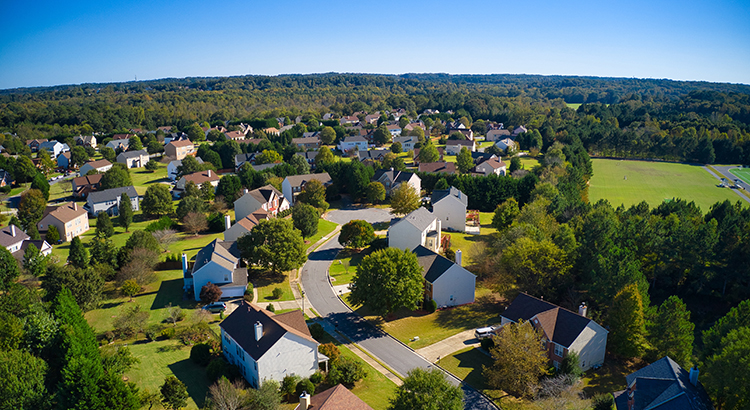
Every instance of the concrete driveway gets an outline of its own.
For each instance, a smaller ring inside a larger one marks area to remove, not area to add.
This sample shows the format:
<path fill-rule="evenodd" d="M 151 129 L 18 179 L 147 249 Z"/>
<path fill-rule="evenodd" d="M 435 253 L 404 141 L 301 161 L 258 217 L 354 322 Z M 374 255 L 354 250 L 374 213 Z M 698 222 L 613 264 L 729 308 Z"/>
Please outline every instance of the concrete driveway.
<path fill-rule="evenodd" d="M 352 220 L 364 220 L 372 224 L 380 222 L 388 222 L 394 217 L 387 209 L 375 208 L 359 208 L 351 207 L 345 209 L 329 211 L 324 217 L 325 219 L 342 225 L 347 223 Z"/>

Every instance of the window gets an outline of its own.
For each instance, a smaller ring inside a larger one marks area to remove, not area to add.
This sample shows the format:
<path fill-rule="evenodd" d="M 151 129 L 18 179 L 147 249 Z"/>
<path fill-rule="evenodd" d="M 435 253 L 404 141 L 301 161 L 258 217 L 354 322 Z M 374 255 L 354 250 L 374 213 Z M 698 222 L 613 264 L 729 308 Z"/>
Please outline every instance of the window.
<path fill-rule="evenodd" d="M 563 357 L 564 350 L 562 346 L 558 344 L 555 344 L 555 347 L 554 354 L 559 357 Z"/>
<path fill-rule="evenodd" d="M 557 370 L 559 370 L 560 364 L 561 363 L 557 361 L 553 361 L 553 367 Z"/>

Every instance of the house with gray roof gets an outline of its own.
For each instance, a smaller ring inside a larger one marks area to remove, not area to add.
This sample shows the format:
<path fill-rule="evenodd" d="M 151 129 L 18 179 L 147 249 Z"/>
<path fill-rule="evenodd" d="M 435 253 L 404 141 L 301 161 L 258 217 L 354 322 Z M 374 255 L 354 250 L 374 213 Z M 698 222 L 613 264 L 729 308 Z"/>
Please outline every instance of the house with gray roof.
<path fill-rule="evenodd" d="M 15 258 L 22 261 L 25 252 L 29 245 L 34 244 L 43 255 L 48 255 L 51 253 L 52 249 L 51 245 L 44 240 L 34 240 L 30 239 L 29 235 L 16 226 L 12 224 L 0 229 L 0 245 L 12 253 Z"/>
<path fill-rule="evenodd" d="M 699 371 L 695 366 L 688 371 L 687 371 L 667 356 L 625 377 L 628 389 L 614 393 L 615 399 L 616 410 L 713 410 L 714 408 L 702 384 L 698 381 Z"/>
<path fill-rule="evenodd" d="M 133 211 L 139 210 L 139 204 L 140 198 L 134 186 L 128 186 L 109 189 L 102 191 L 88 193 L 87 202 L 83 208 L 92 216 L 96 216 L 102 212 L 107 212 L 109 215 L 114 216 L 119 214 L 119 207 L 122 195 L 125 194 L 129 197 Z"/>
<path fill-rule="evenodd" d="M 357 157 L 360 162 L 363 162 L 367 160 L 379 161 L 383 160 L 386 154 L 392 152 L 388 149 L 377 149 L 373 150 L 363 150 L 357 151 Z"/>
<path fill-rule="evenodd" d="M 393 168 L 390 169 L 383 169 L 376 171 L 371 181 L 382 183 L 386 190 L 386 195 L 389 196 L 404 183 L 408 184 L 416 193 L 419 196 L 421 196 L 421 178 L 412 172 L 394 170 Z"/>
<path fill-rule="evenodd" d="M 125 164 L 127 168 L 139 168 L 145 166 L 149 159 L 149 153 L 145 150 L 137 150 L 135 151 L 129 151 L 123 152 L 118 155 L 116 159 L 117 162 Z"/>
<path fill-rule="evenodd" d="M 468 203 L 468 197 L 462 192 L 453 186 L 449 189 L 443 190 L 433 190 L 432 197 L 433 214 L 441 221 L 442 229 L 460 232 L 466 231 L 466 215 Z"/>
<path fill-rule="evenodd" d="M 605 355 L 608 331 L 594 321 L 586 317 L 587 309 L 585 303 L 580 305 L 577 313 L 524 293 L 520 293 L 501 315 L 501 325 L 518 322 L 522 320 L 529 323 L 543 335 L 543 342 L 549 358 L 553 366 L 557 369 L 565 356 L 571 351 L 576 352 L 579 358 L 579 365 L 584 371 L 603 363 Z"/>
<path fill-rule="evenodd" d="M 435 252 L 440 251 L 441 227 L 441 222 L 437 217 L 424 207 L 421 207 L 402 218 L 392 220 L 387 233 L 388 246 L 410 251 L 421 245 Z"/>
<path fill-rule="evenodd" d="M 282 183 L 282 189 L 283 197 L 289 202 L 291 207 L 295 204 L 296 198 L 303 189 L 305 184 L 311 180 L 317 180 L 327 187 L 332 184 L 332 179 L 328 173 L 318 173 L 314 174 L 295 175 L 286 177 Z"/>
<path fill-rule="evenodd" d="M 53 140 L 49 141 L 46 141 L 40 144 L 38 149 L 47 151 L 52 159 L 56 159 L 58 155 L 62 154 L 62 153 L 70 151 L 70 147 L 66 144 Z"/>
<path fill-rule="evenodd" d="M 349 136 L 341 140 L 338 147 L 340 151 L 345 152 L 349 151 L 353 149 L 359 151 L 366 151 L 368 148 L 368 140 L 361 136 Z"/>
<path fill-rule="evenodd" d="M 174 160 L 169 163 L 167 167 L 167 171 L 169 179 L 173 181 L 177 179 L 178 171 L 178 167 L 182 165 L 182 160 Z M 194 158 L 196 159 L 199 164 L 203 164 L 204 163 L 202 159 L 199 157 Z"/>
<path fill-rule="evenodd" d="M 116 151 L 119 150 L 126 150 L 128 149 L 130 140 L 128 139 L 114 139 L 106 143 L 105 147 L 111 148 Z"/>
<path fill-rule="evenodd" d="M 247 268 L 240 267 L 240 253 L 234 241 L 223 241 L 216 239 L 199 251 L 191 270 L 189 268 L 186 255 L 182 254 L 183 264 L 184 291 L 192 293 L 196 301 L 200 300 L 201 289 L 210 282 L 218 286 L 222 291 L 222 298 L 231 298 L 243 296 L 248 284 Z"/>
<path fill-rule="evenodd" d="M 413 250 L 423 271 L 425 296 L 426 300 L 434 300 L 440 308 L 474 303 L 475 298 L 476 276 L 461 266 L 461 250 L 456 251 L 456 263 L 425 247 L 420 245 Z"/>

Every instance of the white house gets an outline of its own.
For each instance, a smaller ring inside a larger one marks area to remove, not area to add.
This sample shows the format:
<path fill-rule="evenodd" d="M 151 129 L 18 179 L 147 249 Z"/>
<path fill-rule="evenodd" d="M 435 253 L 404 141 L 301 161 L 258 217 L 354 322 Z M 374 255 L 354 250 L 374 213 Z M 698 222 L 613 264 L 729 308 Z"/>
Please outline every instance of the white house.
<path fill-rule="evenodd" d="M 307 182 L 314 179 L 319 181 L 326 187 L 332 183 L 332 179 L 328 173 L 317 173 L 315 174 L 310 174 L 290 176 L 286 177 L 282 183 L 282 190 L 284 198 L 290 202 L 291 206 L 294 205 L 296 196 L 300 193 Z"/>
<path fill-rule="evenodd" d="M 497 159 L 491 159 L 481 163 L 474 168 L 474 172 L 478 174 L 482 174 L 486 176 L 493 174 L 502 176 L 506 176 L 506 163 Z"/>
<path fill-rule="evenodd" d="M 415 144 L 418 142 L 418 138 L 414 136 L 400 136 L 393 138 L 393 143 L 400 142 L 402 147 L 402 151 L 406 152 L 415 148 Z"/>
<path fill-rule="evenodd" d="M 174 160 L 169 163 L 167 167 L 168 175 L 169 179 L 173 181 L 177 179 L 178 171 L 178 167 L 182 165 L 182 160 Z M 203 164 L 203 160 L 199 157 L 194 158 L 196 159 L 199 164 Z"/>
<path fill-rule="evenodd" d="M 582 370 L 587 370 L 592 367 L 603 364 L 605 356 L 608 331 L 594 321 L 586 317 L 587 309 L 585 303 L 579 306 L 579 312 L 576 313 L 532 296 L 525 293 L 520 293 L 501 315 L 501 326 L 510 323 L 516 323 L 523 320 L 529 323 L 543 334 L 548 357 L 557 370 L 569 351 L 575 351 L 579 357 L 579 364 Z"/>
<path fill-rule="evenodd" d="M 263 380 L 274 380 L 280 383 L 285 376 L 293 374 L 302 378 L 310 377 L 319 367 L 319 363 L 328 360 L 318 350 L 319 343 L 313 339 L 308 329 L 301 311 L 296 310 L 278 315 L 243 301 L 220 325 L 221 331 L 222 352 L 227 360 L 238 367 L 241 373 L 251 386 L 258 388 Z"/>
<path fill-rule="evenodd" d="M 476 276 L 461 266 L 461 251 L 456 251 L 456 263 L 423 246 L 418 246 L 414 252 L 423 271 L 425 290 L 425 298 L 434 300 L 438 307 L 448 307 L 473 303 L 475 299 Z"/>
<path fill-rule="evenodd" d="M 342 152 L 346 152 L 352 149 L 356 149 L 357 151 L 364 150 L 368 150 L 368 143 L 367 139 L 361 136 L 351 136 L 345 138 L 341 140 L 338 147 Z"/>
<path fill-rule="evenodd" d="M 118 155 L 116 159 L 117 162 L 125 164 L 127 168 L 139 168 L 145 166 L 149 159 L 149 153 L 145 150 L 138 150 L 136 151 L 129 151 L 123 152 Z"/>
<path fill-rule="evenodd" d="M 62 154 L 62 153 L 70 151 L 70 147 L 66 144 L 53 140 L 49 141 L 43 142 L 39 145 L 39 150 L 44 150 L 49 152 L 51 158 L 56 159 L 58 155 Z"/>
<path fill-rule="evenodd" d="M 421 207 L 402 218 L 393 220 L 387 232 L 388 246 L 411 251 L 421 245 L 426 247 L 431 250 L 436 252 L 440 250 L 441 228 L 441 223 L 438 218 L 425 208 Z"/>
<path fill-rule="evenodd" d="M 222 298 L 231 298 L 243 296 L 248 284 L 247 269 L 239 267 L 240 255 L 235 242 L 214 240 L 198 252 L 192 269 L 188 270 L 187 256 L 182 254 L 185 292 L 192 291 L 196 301 L 200 300 L 201 289 L 210 282 L 218 286 L 222 291 Z"/>
<path fill-rule="evenodd" d="M 235 224 L 230 226 L 230 215 L 225 215 L 225 224 L 224 241 L 235 241 L 249 232 L 263 220 L 271 219 L 271 215 L 266 211 L 262 210 L 258 210 L 240 219 L 236 220 Z"/>
<path fill-rule="evenodd" d="M 21 249 L 23 242 L 30 239 L 29 235 L 28 235 L 18 227 L 12 224 L 4 228 L 0 229 L 0 246 L 6 248 L 9 252 L 13 253 Z"/>
<path fill-rule="evenodd" d="M 75 138 L 76 145 L 87 147 L 89 147 L 96 148 L 97 144 L 97 140 L 96 137 L 92 135 L 88 136 L 82 136 L 80 135 L 76 137 Z"/>
<path fill-rule="evenodd" d="M 445 153 L 449 155 L 457 155 L 463 147 L 466 147 L 470 152 L 474 152 L 476 149 L 476 145 L 475 141 L 471 140 L 446 140 Z"/>
<path fill-rule="evenodd" d="M 433 215 L 439 219 L 442 225 L 442 229 L 463 232 L 466 230 L 466 213 L 468 201 L 468 197 L 454 186 L 449 189 L 443 190 L 433 190 L 432 197 Z"/>
<path fill-rule="evenodd" d="M 113 139 L 106 144 L 105 147 L 111 148 L 116 151 L 119 149 L 122 150 L 126 150 L 128 149 L 130 140 L 128 139 Z"/>
<path fill-rule="evenodd" d="M 387 170 L 383 169 L 376 171 L 371 181 L 373 181 L 382 183 L 386 190 L 387 196 L 390 196 L 401 184 L 406 183 L 414 189 L 418 196 L 421 195 L 421 178 L 412 172 L 400 171 L 392 169 Z"/>
<path fill-rule="evenodd" d="M 89 171 L 94 170 L 100 173 L 103 173 L 111 169 L 113 165 L 109 161 L 105 159 L 94 161 L 90 161 L 81 166 L 78 173 L 82 176 L 86 175 Z"/>
<path fill-rule="evenodd" d="M 510 138 L 506 138 L 504 139 L 498 140 L 495 144 L 496 147 L 503 151 L 505 151 L 509 148 L 514 147 L 512 148 L 517 148 L 517 143 L 511 139 Z"/>
<path fill-rule="evenodd" d="M 108 189 L 103 191 L 91 192 L 88 194 L 87 201 L 83 208 L 92 216 L 96 216 L 102 212 L 106 212 L 110 215 L 119 215 L 119 208 L 122 195 L 125 194 L 129 197 L 133 211 L 138 211 L 140 198 L 134 186 L 127 186 Z"/>
<path fill-rule="evenodd" d="M 398 124 L 393 124 L 385 126 L 390 133 L 392 137 L 400 136 L 401 135 L 402 129 Z"/>
<path fill-rule="evenodd" d="M 234 202 L 235 216 L 236 220 L 238 221 L 255 212 L 261 210 L 265 211 L 274 216 L 281 212 L 289 208 L 289 203 L 276 188 L 271 185 L 267 185 L 251 191 L 245 190 L 245 194 Z"/>

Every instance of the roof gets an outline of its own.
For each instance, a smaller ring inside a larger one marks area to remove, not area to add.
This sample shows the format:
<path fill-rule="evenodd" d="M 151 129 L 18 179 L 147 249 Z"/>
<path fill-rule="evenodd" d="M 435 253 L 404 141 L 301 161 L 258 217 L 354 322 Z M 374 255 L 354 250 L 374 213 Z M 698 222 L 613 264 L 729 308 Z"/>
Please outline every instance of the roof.
<path fill-rule="evenodd" d="M 494 158 L 489 160 L 485 161 L 478 165 L 489 165 L 491 168 L 496 169 L 501 168 L 507 166 L 505 165 L 507 164 L 502 161 L 498 161 L 498 160 Z"/>
<path fill-rule="evenodd" d="M 18 227 L 14 225 L 10 225 L 0 229 L 0 246 L 7 248 L 7 247 L 22 241 L 30 239 L 29 235 L 28 235 L 22 230 Z"/>
<path fill-rule="evenodd" d="M 135 158 L 143 156 L 148 156 L 148 154 L 146 150 L 138 150 L 134 151 L 126 151 L 119 154 L 117 158 L 119 159 L 121 157 L 128 159 Z"/>
<path fill-rule="evenodd" d="M 292 139 L 292 143 L 297 145 L 302 144 L 319 144 L 320 142 L 320 138 L 316 136 L 314 137 L 298 138 L 294 138 Z"/>
<path fill-rule="evenodd" d="M 268 212 L 261 209 L 250 214 L 244 218 L 235 222 L 243 227 L 248 231 L 250 231 L 259 224 L 261 220 L 268 219 L 270 214 Z"/>
<path fill-rule="evenodd" d="M 309 410 L 372 410 L 372 408 L 352 393 L 342 384 L 337 385 L 315 395 L 311 397 Z"/>
<path fill-rule="evenodd" d="M 696 386 L 690 382 L 689 373 L 670 358 L 666 356 L 665 357 L 627 376 L 626 379 L 629 389 L 635 384 L 633 410 L 653 409 L 658 410 L 705 410 L 714 409 L 701 383 Z M 627 408 L 627 394 L 617 397 L 617 408 Z M 625 396 L 625 407 L 621 407 L 622 396 Z"/>
<path fill-rule="evenodd" d="M 87 175 L 80 177 L 75 178 L 72 180 L 73 184 L 77 187 L 88 185 L 94 185 L 99 184 L 104 174 L 90 174 L 92 175 Z"/>
<path fill-rule="evenodd" d="M 278 197 L 283 196 L 276 188 L 269 184 L 269 185 L 264 186 L 248 192 L 244 195 L 249 195 L 256 199 L 259 203 L 267 203 L 272 200 L 273 196 L 275 195 Z"/>
<path fill-rule="evenodd" d="M 450 187 L 450 189 L 444 190 L 434 190 L 432 194 L 432 203 L 435 204 L 441 200 L 450 196 L 456 197 L 464 206 L 468 206 L 468 198 L 463 192 L 458 189 L 454 187 Z"/>
<path fill-rule="evenodd" d="M 417 257 L 419 263 L 423 270 L 423 276 L 427 282 L 433 283 L 444 273 L 450 269 L 455 263 L 423 246 L 419 245 L 413 251 Z"/>
<path fill-rule="evenodd" d="M 330 175 L 327 173 L 318 173 L 314 174 L 308 174 L 291 176 L 287 176 L 285 180 L 289 182 L 292 187 L 302 186 L 309 181 L 314 179 L 319 181 L 324 185 L 329 183 L 332 181 Z"/>
<path fill-rule="evenodd" d="M 40 239 L 41 240 L 35 240 L 27 239 L 22 243 L 20 251 L 25 253 L 25 252 L 29 246 L 29 245 L 33 244 L 38 250 L 43 251 L 49 249 L 51 252 L 52 246 L 44 240 Z"/>
<path fill-rule="evenodd" d="M 472 146 L 474 145 L 474 141 L 470 140 L 447 140 L 446 142 L 446 146 L 456 145 L 465 146 Z"/>
<path fill-rule="evenodd" d="M 171 145 L 175 147 L 186 147 L 193 146 L 193 143 L 189 140 L 173 140 L 167 145 Z"/>
<path fill-rule="evenodd" d="M 211 170 L 204 170 L 206 171 L 201 171 L 186 175 L 182 177 L 185 181 L 185 185 L 186 183 L 191 181 L 195 183 L 196 185 L 200 186 L 202 183 L 216 181 L 220 180 L 219 175 L 215 172 Z"/>
<path fill-rule="evenodd" d="M 91 192 L 88 197 L 88 202 L 93 204 L 111 201 L 115 201 L 120 198 L 123 193 L 127 194 L 129 198 L 139 197 L 134 186 L 127 186 L 125 187 L 121 187 L 113 188 L 102 191 L 95 192 Z"/>
<path fill-rule="evenodd" d="M 442 172 L 444 173 L 455 174 L 457 171 L 455 163 L 451 162 L 434 162 L 432 163 L 420 163 L 418 167 L 419 172 L 438 173 Z"/>
<path fill-rule="evenodd" d="M 350 136 L 344 138 L 343 142 L 367 142 L 367 139 L 361 136 Z"/>
<path fill-rule="evenodd" d="M 253 160 L 254 157 L 260 153 L 257 152 L 253 152 L 255 153 L 243 153 L 235 155 L 235 163 L 236 165 L 240 165 L 244 163 L 245 162 Z"/>
<path fill-rule="evenodd" d="M 492 154 L 484 152 L 477 151 L 473 151 L 472 153 L 471 151 L 472 158 L 477 165 L 483 162 L 498 157 L 494 154 Z"/>
<path fill-rule="evenodd" d="M 171 162 L 167 165 L 170 165 L 176 168 L 182 165 L 182 160 L 172 160 L 174 161 L 169 161 Z M 205 162 L 199 157 L 194 157 L 199 164 L 203 164 Z"/>
<path fill-rule="evenodd" d="M 57 207 L 48 207 L 45 210 L 44 216 L 50 215 L 54 217 L 62 222 L 66 223 L 75 219 L 81 216 L 85 216 L 87 212 L 83 207 L 79 207 L 75 202 L 69 202 L 64 204 Z"/>
<path fill-rule="evenodd" d="M 382 159 L 385 155 L 392 151 L 385 149 L 381 149 L 377 150 L 361 150 L 357 152 L 358 159 L 361 161 L 367 159 Z"/>
<path fill-rule="evenodd" d="M 384 176 L 395 183 L 408 182 L 415 174 L 411 172 L 394 170 L 392 169 L 383 169 L 376 171 L 373 177 L 373 181 L 378 181 Z"/>
<path fill-rule="evenodd" d="M 219 326 L 236 341 L 242 349 L 257 361 L 286 334 L 290 333 L 314 343 L 319 344 L 312 337 L 306 325 L 301 310 L 296 310 L 278 315 L 243 301 Z M 256 342 L 254 334 L 254 324 L 260 322 L 264 328 L 261 339 Z"/>
<path fill-rule="evenodd" d="M 569 347 L 589 324 L 592 320 L 566 309 L 524 293 L 520 293 L 513 301 L 502 314 L 502 316 L 515 322 L 520 320 L 529 321 L 535 317 L 539 323 L 534 322 L 535 325 L 539 325 L 545 333 L 548 339 L 565 347 Z"/>
<path fill-rule="evenodd" d="M 212 261 L 218 264 L 229 271 L 233 271 L 239 260 L 239 258 L 230 251 L 225 244 L 230 246 L 235 243 L 233 242 L 220 241 L 219 239 L 215 239 L 199 251 L 196 257 L 195 263 L 192 270 L 193 274 L 208 263 Z"/>
<path fill-rule="evenodd" d="M 94 168 L 95 169 L 97 169 L 108 166 L 112 166 L 112 163 L 105 159 L 101 159 L 99 160 L 86 162 L 84 165 L 88 165 Z"/>
<path fill-rule="evenodd" d="M 511 134 L 512 133 L 508 130 L 504 129 L 496 129 L 492 130 L 488 130 L 487 135 L 492 135 L 505 136 L 510 136 Z"/>
<path fill-rule="evenodd" d="M 393 223 L 393 226 L 400 223 L 405 223 L 407 222 L 414 226 L 421 231 L 424 231 L 436 218 L 430 211 L 423 207 L 421 207 L 407 215 L 399 220 Z"/>

